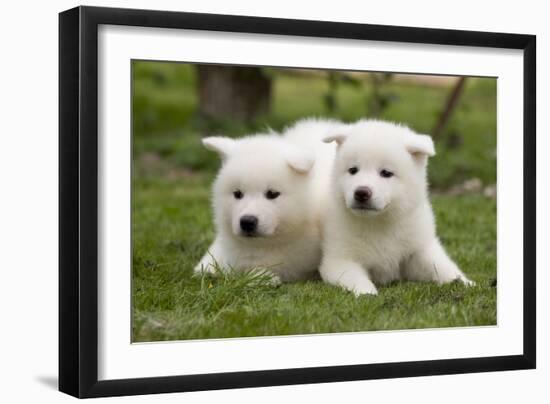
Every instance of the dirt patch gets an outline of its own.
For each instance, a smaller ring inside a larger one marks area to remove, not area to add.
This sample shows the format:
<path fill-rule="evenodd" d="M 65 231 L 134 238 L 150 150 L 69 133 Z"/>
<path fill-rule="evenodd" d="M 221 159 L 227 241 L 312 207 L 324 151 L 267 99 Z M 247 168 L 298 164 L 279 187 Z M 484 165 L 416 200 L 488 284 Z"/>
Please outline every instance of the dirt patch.
<path fill-rule="evenodd" d="M 435 194 L 451 196 L 457 196 L 467 194 L 481 194 L 488 198 L 492 199 L 496 199 L 497 193 L 497 188 L 495 184 L 484 185 L 480 178 L 476 177 L 469 179 L 460 184 L 455 185 L 445 190 L 436 189 L 432 192 Z"/>
<path fill-rule="evenodd" d="M 196 175 L 193 171 L 179 166 L 168 160 L 161 157 L 158 153 L 146 152 L 138 156 L 133 163 L 133 175 L 142 177 L 153 176 L 161 176 L 171 180 L 190 177 Z"/>

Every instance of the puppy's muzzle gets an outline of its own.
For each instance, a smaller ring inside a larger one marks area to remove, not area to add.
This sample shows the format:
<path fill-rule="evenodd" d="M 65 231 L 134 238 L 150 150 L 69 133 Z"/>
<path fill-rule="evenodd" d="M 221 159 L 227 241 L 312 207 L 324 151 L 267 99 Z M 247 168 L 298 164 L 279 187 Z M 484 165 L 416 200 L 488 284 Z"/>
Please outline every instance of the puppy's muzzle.
<path fill-rule="evenodd" d="M 249 236 L 253 236 L 256 234 L 258 226 L 258 218 L 255 216 L 249 215 L 245 215 L 240 218 L 240 227 L 244 235 Z"/>

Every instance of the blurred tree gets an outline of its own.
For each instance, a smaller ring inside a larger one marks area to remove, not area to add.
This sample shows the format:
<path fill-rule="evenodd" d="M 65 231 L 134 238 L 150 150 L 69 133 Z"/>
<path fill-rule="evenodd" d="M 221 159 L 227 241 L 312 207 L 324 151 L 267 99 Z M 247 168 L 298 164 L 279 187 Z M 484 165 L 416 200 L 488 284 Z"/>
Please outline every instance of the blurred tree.
<path fill-rule="evenodd" d="M 202 117 L 221 121 L 230 120 L 249 122 L 268 111 L 270 103 L 272 85 L 271 78 L 260 68 L 252 67 L 209 65 L 197 65 L 198 76 L 199 112 Z"/>
<path fill-rule="evenodd" d="M 432 137 L 435 139 L 440 137 L 449 121 L 452 115 L 458 104 L 458 102 L 463 91 L 466 81 L 466 77 L 462 76 L 456 82 L 453 88 L 449 94 L 440 116 L 432 132 Z"/>
<path fill-rule="evenodd" d="M 337 108 L 337 93 L 339 85 L 339 78 L 337 72 L 332 70 L 328 72 L 327 78 L 328 80 L 328 90 L 324 97 L 324 102 L 327 109 L 331 114 L 336 112 Z"/>
<path fill-rule="evenodd" d="M 339 112 L 340 108 L 338 101 L 338 92 L 341 84 L 345 84 L 350 86 L 357 90 L 361 88 L 362 84 L 361 81 L 349 73 L 341 72 L 333 70 L 329 70 L 327 75 L 328 85 L 328 90 L 323 99 L 325 106 L 330 114 L 335 114 Z"/>
<path fill-rule="evenodd" d="M 338 101 L 338 93 L 341 84 L 345 84 L 354 88 L 355 90 L 363 88 L 364 92 L 364 85 L 370 86 L 370 93 L 367 97 L 367 115 L 371 117 L 377 117 L 381 116 L 391 103 L 399 99 L 398 95 L 394 93 L 388 88 L 394 77 L 394 73 L 368 73 L 368 84 L 359 79 L 352 73 L 329 70 L 327 75 L 328 89 L 323 99 L 326 108 L 329 114 L 337 114 L 340 108 Z"/>
<path fill-rule="evenodd" d="M 376 73 L 372 72 L 369 76 L 371 80 L 372 90 L 372 95 L 368 102 L 369 115 L 375 117 L 379 117 L 392 102 L 398 99 L 398 97 L 385 89 L 386 85 L 390 83 L 394 77 L 393 73 Z"/>

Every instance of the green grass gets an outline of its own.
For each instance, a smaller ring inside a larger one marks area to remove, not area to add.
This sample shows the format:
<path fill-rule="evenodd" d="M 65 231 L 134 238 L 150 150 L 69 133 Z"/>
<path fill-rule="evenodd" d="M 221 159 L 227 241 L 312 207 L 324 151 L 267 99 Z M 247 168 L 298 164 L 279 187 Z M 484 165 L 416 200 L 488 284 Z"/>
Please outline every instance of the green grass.
<path fill-rule="evenodd" d="M 209 188 L 219 165 L 218 157 L 201 147 L 200 138 L 209 133 L 240 136 L 269 126 L 277 130 L 304 116 L 331 116 L 347 121 L 352 121 L 369 115 L 369 102 L 372 92 L 367 82 L 358 85 L 342 84 L 337 93 L 338 109 L 330 114 L 322 100 L 328 89 L 328 81 L 319 75 L 287 74 L 273 71 L 274 89 L 271 109 L 268 115 L 246 124 L 226 121 L 221 127 L 210 127 L 196 117 L 197 102 L 194 70 L 188 65 L 165 63 L 136 62 L 134 66 L 133 107 L 133 157 L 132 218 L 133 260 L 132 273 L 133 341 L 150 341 L 338 332 L 486 325 L 496 324 L 496 202 L 479 194 L 449 196 L 442 192 L 434 192 L 433 204 L 437 219 L 439 236 L 450 255 L 477 285 L 470 288 L 457 284 L 438 286 L 434 284 L 401 282 L 381 287 L 377 297 L 356 297 L 345 291 L 318 281 L 273 286 L 267 279 L 246 274 L 192 277 L 192 269 L 207 249 L 214 236 Z M 496 79 L 470 79 L 456 111 L 443 136 L 435 142 L 438 155 L 430 160 L 429 176 L 431 185 L 439 191 L 473 177 L 478 177 L 486 184 L 496 183 Z M 430 133 L 450 88 L 405 82 L 392 82 L 384 88 L 396 98 L 383 113 L 382 118 L 406 123 L 421 133 Z"/>
<path fill-rule="evenodd" d="M 209 176 L 191 176 L 172 180 L 161 180 L 143 177 L 134 180 L 133 207 L 133 341 L 150 341 L 276 335 L 483 325 L 496 324 L 496 208 L 495 201 L 479 195 L 466 195 L 458 197 L 434 196 L 433 201 L 442 241 L 450 254 L 477 285 L 470 288 L 457 284 L 438 286 L 434 284 L 402 282 L 380 288 L 378 297 L 357 297 L 343 290 L 317 281 L 276 286 L 248 275 L 192 277 L 192 269 L 208 247 L 214 235 L 209 207 Z"/>

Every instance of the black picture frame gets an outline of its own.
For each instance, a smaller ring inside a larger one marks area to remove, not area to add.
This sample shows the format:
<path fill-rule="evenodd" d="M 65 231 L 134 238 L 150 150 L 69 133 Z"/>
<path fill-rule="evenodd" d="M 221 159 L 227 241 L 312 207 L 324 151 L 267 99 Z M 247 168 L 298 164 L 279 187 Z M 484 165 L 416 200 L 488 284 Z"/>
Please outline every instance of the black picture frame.
<path fill-rule="evenodd" d="M 495 371 L 536 368 L 536 151 L 535 125 L 536 113 L 536 37 L 532 35 L 463 31 L 286 19 L 111 8 L 77 7 L 59 14 L 59 355 L 59 390 L 80 398 L 283 385 Z M 523 351 L 521 355 L 423 361 L 289 369 L 98 381 L 98 90 L 98 26 L 102 24 L 201 30 L 398 42 L 516 49 L 523 50 L 524 70 L 523 119 L 524 140 L 523 239 Z"/>

